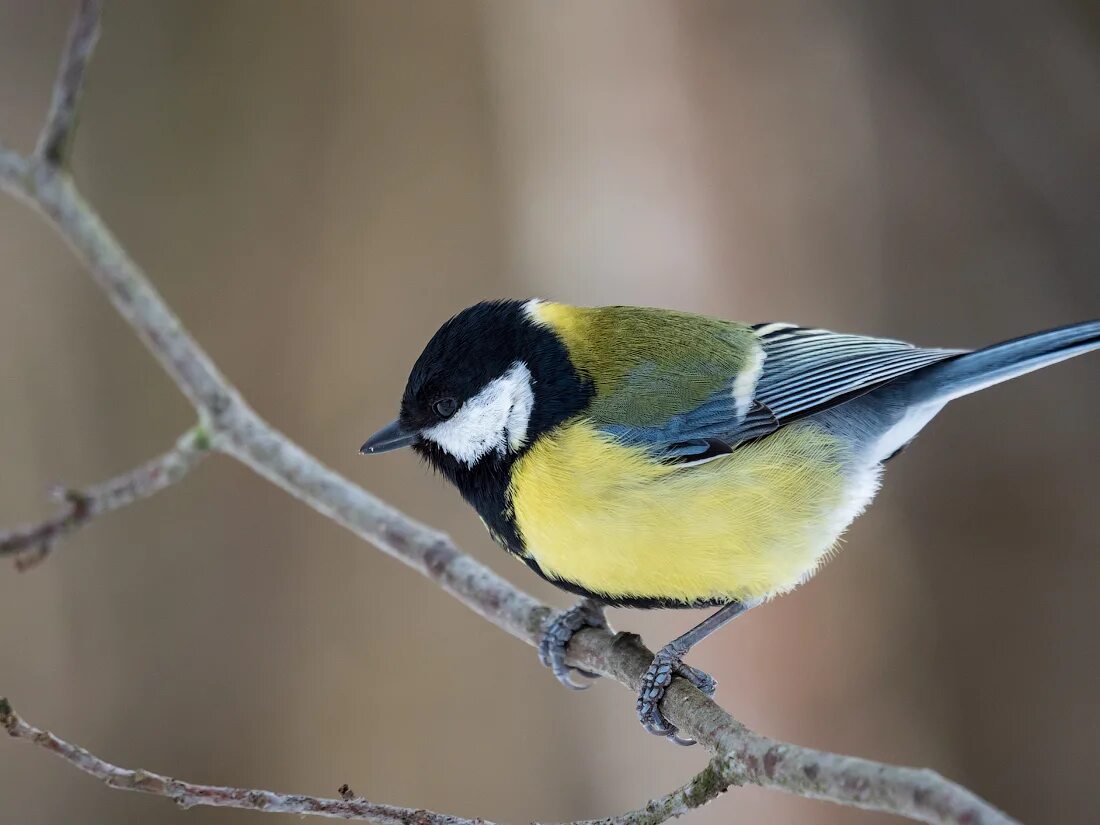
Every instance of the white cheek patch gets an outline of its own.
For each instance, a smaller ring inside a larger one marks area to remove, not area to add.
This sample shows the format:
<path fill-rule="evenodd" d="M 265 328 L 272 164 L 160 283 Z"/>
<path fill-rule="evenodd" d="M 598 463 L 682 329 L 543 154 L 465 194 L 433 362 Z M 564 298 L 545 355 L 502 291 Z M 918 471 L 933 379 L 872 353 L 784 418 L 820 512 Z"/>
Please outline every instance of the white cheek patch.
<path fill-rule="evenodd" d="M 524 362 L 516 362 L 504 375 L 491 381 L 474 396 L 468 399 L 451 418 L 423 430 L 421 435 L 431 440 L 456 459 L 470 466 L 492 451 L 503 453 L 508 449 L 516 450 L 524 445 L 534 401 L 531 373 Z"/>
<path fill-rule="evenodd" d="M 509 447 L 513 450 L 518 450 L 526 443 L 528 426 L 534 404 L 533 385 L 533 380 L 527 367 L 523 362 L 517 362 L 506 377 L 514 376 L 509 380 L 513 381 L 512 403 L 506 423 L 506 431 Z"/>

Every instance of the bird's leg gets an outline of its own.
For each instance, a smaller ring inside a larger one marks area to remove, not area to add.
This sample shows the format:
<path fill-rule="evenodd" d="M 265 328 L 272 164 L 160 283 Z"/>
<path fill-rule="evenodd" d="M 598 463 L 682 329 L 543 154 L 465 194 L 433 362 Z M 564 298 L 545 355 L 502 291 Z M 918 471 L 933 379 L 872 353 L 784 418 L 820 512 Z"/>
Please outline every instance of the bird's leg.
<path fill-rule="evenodd" d="M 566 687 L 575 690 L 587 689 L 590 685 L 576 682 L 572 679 L 570 671 L 575 670 L 584 676 L 591 678 L 599 678 L 597 674 L 567 665 L 565 661 L 565 650 L 572 636 L 585 627 L 608 628 L 607 622 L 604 616 L 604 605 L 596 600 L 585 597 L 573 607 L 557 616 L 547 628 L 539 642 L 538 648 L 540 661 L 543 665 L 551 668 L 556 679 Z"/>
<path fill-rule="evenodd" d="M 694 645 L 751 607 L 752 603 L 734 601 L 724 606 L 702 622 L 661 649 L 644 675 L 636 704 L 637 713 L 642 726 L 651 733 L 667 737 L 676 744 L 687 745 L 694 744 L 694 740 L 682 738 L 677 735 L 677 728 L 665 719 L 660 710 L 660 704 L 674 675 L 680 675 L 710 697 L 716 689 L 716 682 L 707 674 L 683 664 L 682 659 Z"/>

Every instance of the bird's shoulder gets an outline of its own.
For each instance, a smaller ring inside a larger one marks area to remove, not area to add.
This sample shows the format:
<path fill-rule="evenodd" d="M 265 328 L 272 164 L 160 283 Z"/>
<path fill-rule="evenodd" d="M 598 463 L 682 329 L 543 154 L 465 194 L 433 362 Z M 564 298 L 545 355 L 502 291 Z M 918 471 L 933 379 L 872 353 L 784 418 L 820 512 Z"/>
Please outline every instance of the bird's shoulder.
<path fill-rule="evenodd" d="M 575 369 L 592 384 L 595 392 L 587 415 L 600 424 L 623 426 L 657 426 L 706 404 L 715 394 L 732 394 L 734 380 L 746 370 L 758 369 L 762 358 L 759 340 L 749 325 L 675 310 L 627 306 L 581 307 L 539 301 L 529 310 L 534 319 L 552 328 L 564 344 Z"/>

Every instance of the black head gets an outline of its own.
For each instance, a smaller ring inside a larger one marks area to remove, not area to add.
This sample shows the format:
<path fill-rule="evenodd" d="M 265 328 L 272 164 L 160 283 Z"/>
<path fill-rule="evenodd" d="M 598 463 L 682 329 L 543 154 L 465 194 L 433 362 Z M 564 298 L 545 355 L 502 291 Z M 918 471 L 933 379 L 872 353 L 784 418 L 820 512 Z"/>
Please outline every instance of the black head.
<path fill-rule="evenodd" d="M 362 452 L 373 453 L 410 445 L 461 487 L 466 476 L 504 469 L 540 435 L 584 409 L 591 395 L 591 387 L 579 378 L 562 343 L 551 328 L 531 318 L 527 302 L 505 300 L 479 303 L 450 318 L 433 336 L 412 368 L 403 396 L 399 419 L 366 442 Z"/>

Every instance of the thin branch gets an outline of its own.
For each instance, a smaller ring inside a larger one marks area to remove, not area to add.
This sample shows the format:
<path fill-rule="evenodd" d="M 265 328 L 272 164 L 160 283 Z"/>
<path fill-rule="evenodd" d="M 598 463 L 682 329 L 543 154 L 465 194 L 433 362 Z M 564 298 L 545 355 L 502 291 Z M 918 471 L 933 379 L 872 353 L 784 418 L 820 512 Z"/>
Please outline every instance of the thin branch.
<path fill-rule="evenodd" d="M 68 39 L 55 83 L 50 108 L 34 153 L 51 167 L 60 167 L 65 164 L 76 127 L 80 97 L 88 64 L 99 35 L 99 23 L 102 11 L 102 0 L 82 0 L 70 29 Z"/>
<path fill-rule="evenodd" d="M 26 159 L 0 141 L 0 187 L 23 200 L 30 202 L 22 193 L 26 186 L 24 179 L 28 173 L 29 165 Z"/>
<path fill-rule="evenodd" d="M 0 556 L 15 555 L 17 570 L 25 570 L 41 562 L 60 538 L 96 517 L 150 496 L 179 481 L 189 473 L 209 451 L 209 439 L 203 427 L 199 425 L 185 433 L 172 448 L 162 455 L 133 470 L 84 490 L 61 488 L 56 495 L 65 505 L 61 512 L 43 522 L 8 532 L 0 532 Z"/>
<path fill-rule="evenodd" d="M 736 784 L 741 784 L 739 773 L 730 759 L 714 757 L 703 770 L 681 787 L 670 793 L 651 801 L 643 808 L 620 815 L 606 818 L 576 822 L 571 825 L 654 825 L 681 816 L 705 805 Z"/>
<path fill-rule="evenodd" d="M 15 713 L 6 699 L 0 698 L 0 727 L 5 728 L 11 737 L 33 743 L 65 760 L 80 770 L 101 780 L 111 788 L 144 793 L 173 799 L 182 808 L 201 806 L 238 808 L 268 812 L 304 814 L 351 820 L 365 820 L 381 825 L 494 825 L 482 819 L 467 819 L 419 809 L 412 809 L 375 803 L 356 797 L 324 798 L 294 794 L 281 794 L 270 791 L 206 785 L 187 782 L 147 771 L 124 769 L 101 759 L 88 751 L 29 724 Z"/>
<path fill-rule="evenodd" d="M 81 197 L 68 177 L 6 152 L 0 154 L 0 186 L 40 210 L 75 252 L 118 310 L 204 418 L 214 446 L 432 580 L 475 612 L 518 638 L 532 644 L 555 613 L 459 550 L 449 537 L 414 520 L 334 472 L 260 418 L 215 367 L 90 206 Z M 1013 820 L 967 790 L 930 771 L 888 765 L 779 742 L 748 729 L 687 682 L 676 679 L 661 706 L 667 717 L 723 761 L 730 783 L 752 783 L 801 795 L 905 816 L 936 825 L 1012 825 Z M 603 674 L 636 691 L 653 655 L 636 636 L 589 628 L 576 635 L 570 646 L 569 663 Z"/>
<path fill-rule="evenodd" d="M 122 768 L 27 722 L 15 713 L 7 699 L 0 697 L 0 725 L 11 737 L 34 744 L 50 752 L 115 789 L 139 792 L 171 799 L 184 808 L 200 806 L 238 808 L 268 812 L 289 813 L 374 822 L 378 825 L 495 825 L 484 819 L 468 819 L 447 814 L 370 802 L 358 796 L 345 784 L 338 790 L 339 798 L 326 798 L 297 794 L 283 794 L 264 790 L 205 785 L 183 781 L 148 771 Z M 715 759 L 699 775 L 673 792 L 650 802 L 642 809 L 605 819 L 581 821 L 565 825 L 656 825 L 704 805 L 729 787 L 735 778 L 728 761 Z"/>

